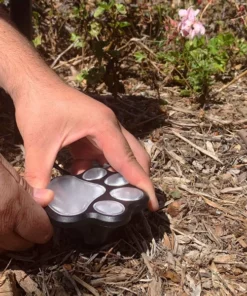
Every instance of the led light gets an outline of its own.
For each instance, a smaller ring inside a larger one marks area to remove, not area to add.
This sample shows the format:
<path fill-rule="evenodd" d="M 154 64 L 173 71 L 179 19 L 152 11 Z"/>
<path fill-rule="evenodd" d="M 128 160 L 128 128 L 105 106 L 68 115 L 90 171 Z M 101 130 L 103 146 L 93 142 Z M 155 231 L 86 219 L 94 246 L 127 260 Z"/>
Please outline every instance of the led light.
<path fill-rule="evenodd" d="M 110 176 L 105 180 L 105 184 L 109 185 L 110 186 L 122 186 L 128 184 L 128 183 L 123 177 L 123 176 L 118 173 L 117 173 L 115 174 L 114 174 Z"/>
<path fill-rule="evenodd" d="M 114 216 L 122 214 L 125 210 L 125 208 L 121 203 L 114 201 L 108 200 L 104 200 L 106 201 L 100 201 L 95 203 L 93 207 L 94 207 L 95 211 L 96 211 L 101 214 L 107 215 Z"/>
<path fill-rule="evenodd" d="M 99 168 L 92 168 L 90 169 L 83 174 L 83 178 L 88 181 L 101 179 L 102 178 L 107 174 L 107 171 L 105 169 Z"/>
<path fill-rule="evenodd" d="M 55 192 L 54 200 L 48 205 L 52 210 L 61 215 L 70 216 L 77 215 L 83 213 L 93 201 L 103 194 L 104 194 L 106 190 L 103 186 L 96 184 L 87 182 L 75 177 L 71 176 L 64 176 L 53 179 L 49 185 L 48 188 Z"/>
<path fill-rule="evenodd" d="M 143 196 L 143 192 L 140 190 L 136 188 L 128 187 L 123 187 L 125 188 L 120 188 L 110 191 L 110 195 L 116 199 L 123 201 L 135 201 L 140 200 Z"/>

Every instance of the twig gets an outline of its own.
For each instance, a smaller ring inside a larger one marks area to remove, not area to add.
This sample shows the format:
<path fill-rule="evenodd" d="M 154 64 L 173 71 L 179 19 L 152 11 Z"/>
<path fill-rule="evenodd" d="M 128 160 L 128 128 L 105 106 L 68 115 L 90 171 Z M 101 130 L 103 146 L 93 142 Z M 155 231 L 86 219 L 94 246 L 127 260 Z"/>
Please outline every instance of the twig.
<path fill-rule="evenodd" d="M 74 46 L 77 41 L 75 41 L 67 47 L 63 52 L 59 54 L 50 67 L 53 68 L 65 53 L 67 53 L 70 49 L 74 47 Z"/>
<path fill-rule="evenodd" d="M 247 185 L 239 187 L 231 187 L 225 188 L 220 191 L 220 193 L 224 194 L 231 193 L 236 193 L 241 192 L 246 189 L 247 189 Z"/>
<path fill-rule="evenodd" d="M 144 262 L 148 269 L 151 276 L 152 278 L 154 274 L 154 272 L 152 266 L 150 264 L 148 256 L 147 257 L 146 253 L 143 253 L 141 254 Z"/>
<path fill-rule="evenodd" d="M 222 120 L 205 114 L 204 117 L 209 120 L 212 121 L 217 122 L 223 125 L 239 125 L 247 123 L 247 119 L 243 119 L 235 121 L 227 120 Z M 167 108 L 169 108 L 175 111 L 177 111 L 183 113 L 192 115 L 196 117 L 200 116 L 199 115 L 199 113 L 189 110 L 185 108 L 181 108 L 173 106 L 167 106 Z"/>
<path fill-rule="evenodd" d="M 102 258 L 99 264 L 96 266 L 95 271 L 98 272 L 99 272 L 103 265 L 105 261 L 106 261 L 108 256 L 110 255 L 108 254 L 111 254 L 114 248 L 113 246 L 111 249 L 110 247 L 110 250 L 106 252 L 105 256 L 103 257 Z"/>
<path fill-rule="evenodd" d="M 205 7 L 202 12 L 200 16 L 200 20 L 201 20 L 204 14 L 208 8 L 212 3 L 211 1 L 208 1 L 207 5 Z"/>
<path fill-rule="evenodd" d="M 156 177 L 152 178 L 152 180 L 156 182 L 160 180 L 162 180 L 162 182 L 170 184 L 170 183 L 173 184 L 187 184 L 192 182 L 188 179 L 181 177 L 163 177 L 159 178 L 161 177 L 155 178 Z"/>
<path fill-rule="evenodd" d="M 154 117 L 148 119 L 144 121 L 140 122 L 136 124 L 135 125 L 136 128 L 138 125 L 138 127 L 143 125 L 147 123 L 157 119 L 160 118 L 165 117 L 165 114 L 162 114 L 158 115 Z"/>
<path fill-rule="evenodd" d="M 147 38 L 145 37 L 141 38 L 143 39 L 133 38 L 131 38 L 126 44 L 121 47 L 115 50 L 120 51 L 126 48 L 130 43 L 135 42 L 141 41 Z"/>
<path fill-rule="evenodd" d="M 65 268 L 63 268 L 64 272 L 64 274 L 69 281 L 70 281 L 74 288 L 77 294 L 77 296 L 82 296 L 82 295 L 79 289 L 76 284 L 76 283 L 73 278 L 72 278 L 68 272 Z"/>
<path fill-rule="evenodd" d="M 179 234 L 187 237 L 191 240 L 192 240 L 199 245 L 203 247 L 209 248 L 207 247 L 210 247 L 206 244 L 205 244 L 194 237 L 179 230 L 174 228 L 174 227 L 171 226 L 171 230 L 173 230 L 175 232 Z"/>
<path fill-rule="evenodd" d="M 119 275 L 104 277 L 105 278 L 100 278 L 92 280 L 91 283 L 94 286 L 98 286 L 102 284 L 108 284 L 118 282 L 124 281 L 124 280 L 128 279 L 127 275 L 125 274 L 119 274 Z"/>
<path fill-rule="evenodd" d="M 179 188 L 193 195 L 199 196 L 206 197 L 212 200 L 216 200 L 218 201 L 225 202 L 225 200 L 223 200 L 208 194 L 203 192 L 195 191 L 194 191 L 190 189 L 185 185 L 183 184 L 179 184 Z M 233 204 L 234 206 L 235 202 L 231 202 L 227 200 L 228 205 L 229 204 Z"/>
<path fill-rule="evenodd" d="M 196 145 L 189 140 L 184 137 L 177 132 L 173 130 L 172 129 L 173 134 L 184 141 L 190 145 L 194 148 L 198 150 L 204 154 L 212 158 L 218 162 L 222 164 L 222 162 L 218 159 L 219 158 L 208 151 L 203 148 L 200 147 Z"/>
<path fill-rule="evenodd" d="M 223 207 L 220 205 L 204 197 L 203 198 L 204 200 L 206 204 L 207 204 L 212 207 L 217 209 L 233 217 L 230 217 L 235 220 L 240 221 L 247 223 L 247 220 L 242 218 L 236 217 L 236 213 L 235 213 L 228 209 Z"/>
<path fill-rule="evenodd" d="M 174 151 L 166 149 L 167 148 L 164 148 L 167 154 L 172 158 L 179 162 L 180 164 L 185 165 L 186 163 L 185 159 L 182 157 L 176 154 Z"/>
<path fill-rule="evenodd" d="M 231 81 L 225 85 L 213 94 L 213 95 L 217 95 L 218 94 L 227 88 L 231 85 L 233 84 L 241 78 L 246 75 L 247 75 L 247 68 L 245 71 L 241 73 Z"/>
<path fill-rule="evenodd" d="M 85 288 L 94 295 L 96 296 L 100 296 L 100 295 L 96 289 L 90 285 L 88 284 L 84 281 L 75 275 L 72 276 L 75 281 Z"/>
<path fill-rule="evenodd" d="M 213 261 L 210 268 L 212 273 L 212 274 L 216 275 L 225 288 L 229 291 L 232 296 L 236 295 L 235 291 L 226 281 L 221 275 L 218 270 L 215 264 L 214 263 Z"/>
<path fill-rule="evenodd" d="M 0 277 L 6 272 L 12 262 L 13 258 L 11 258 L 6 266 L 3 271 L 0 272 Z"/>
<path fill-rule="evenodd" d="M 62 62 L 64 61 L 59 62 L 62 63 L 53 67 L 53 70 L 57 70 L 59 68 L 63 66 L 70 65 L 70 63 L 80 62 L 82 58 L 80 57 L 82 56 L 77 56 L 67 61 Z M 73 65 L 75 65 L 74 63 Z"/>

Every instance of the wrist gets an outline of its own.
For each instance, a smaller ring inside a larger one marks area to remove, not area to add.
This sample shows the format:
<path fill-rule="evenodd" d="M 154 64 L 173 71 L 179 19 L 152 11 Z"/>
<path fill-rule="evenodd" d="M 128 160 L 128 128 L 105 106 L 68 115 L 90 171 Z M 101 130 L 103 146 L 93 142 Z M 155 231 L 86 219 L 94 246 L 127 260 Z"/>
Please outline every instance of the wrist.
<path fill-rule="evenodd" d="M 15 104 L 20 98 L 24 98 L 29 93 L 33 91 L 31 90 L 37 88 L 42 92 L 42 87 L 46 87 L 55 83 L 57 84 L 62 82 L 58 76 L 46 64 L 28 41 L 8 22 L 0 16 L 0 87 L 4 89 L 12 98 Z"/>
<path fill-rule="evenodd" d="M 32 66 L 30 65 L 21 71 L 18 78 L 13 80 L 6 86 L 6 90 L 9 94 L 13 100 L 15 106 L 23 101 L 33 100 L 37 97 L 41 98 L 40 94 L 45 93 L 49 90 L 52 90 L 63 87 L 65 84 L 56 73 L 55 73 L 47 66 Z"/>

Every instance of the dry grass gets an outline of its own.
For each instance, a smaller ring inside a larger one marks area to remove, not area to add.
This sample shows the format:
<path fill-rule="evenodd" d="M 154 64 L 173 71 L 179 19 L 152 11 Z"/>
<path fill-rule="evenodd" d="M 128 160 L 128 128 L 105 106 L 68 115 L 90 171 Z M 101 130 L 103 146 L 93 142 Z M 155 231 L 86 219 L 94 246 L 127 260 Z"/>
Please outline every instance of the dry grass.
<path fill-rule="evenodd" d="M 247 101 L 245 83 L 240 81 L 226 92 L 221 94 L 220 104 L 215 104 L 207 111 L 198 111 L 196 104 L 176 97 L 176 90 L 171 94 L 165 88 L 161 93 L 161 100 L 167 101 L 164 107 L 159 108 L 156 99 L 152 98 L 152 91 L 146 90 L 149 99 L 127 96 L 124 102 L 130 105 L 135 99 L 135 106 L 139 106 L 138 122 L 143 124 L 135 128 L 132 119 L 132 108 L 124 109 L 121 97 L 114 104 L 124 125 L 137 134 L 146 134 L 141 140 L 152 158 L 152 178 L 162 207 L 158 212 L 141 214 L 117 235 L 105 246 L 93 249 L 87 248 L 71 238 L 68 233 L 56 233 L 53 242 L 46 246 L 36 248 L 32 253 L 18 254 L 7 254 L 1 260 L 3 268 L 11 261 L 6 273 L 17 275 L 17 282 L 20 277 L 20 272 L 28 278 L 19 284 L 25 292 L 30 288 L 46 295 L 228 295 L 247 295 L 246 266 L 247 237 L 246 233 L 247 217 L 245 191 L 247 187 L 246 156 L 246 146 L 237 132 L 245 128 L 245 121 L 241 124 L 241 120 L 246 118 L 244 112 Z M 14 166 L 21 167 L 22 160 L 19 153 L 13 149 L 11 156 Z M 32 280 L 39 285 L 31 284 Z M 8 154 L 5 149 L 2 154 Z M 160 121 L 154 120 L 159 116 Z"/>

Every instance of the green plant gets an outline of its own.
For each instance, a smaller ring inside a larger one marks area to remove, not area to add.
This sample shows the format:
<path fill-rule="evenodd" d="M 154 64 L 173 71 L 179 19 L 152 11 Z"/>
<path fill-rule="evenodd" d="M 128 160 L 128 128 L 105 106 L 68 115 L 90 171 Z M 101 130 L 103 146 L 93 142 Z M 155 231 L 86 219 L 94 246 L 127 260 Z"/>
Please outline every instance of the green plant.
<path fill-rule="evenodd" d="M 221 33 L 210 39 L 204 36 L 195 38 L 191 40 L 181 42 L 181 38 L 177 39 L 175 50 L 171 50 L 164 54 L 161 52 L 157 55 L 159 59 L 165 63 L 166 67 L 169 67 L 171 63 L 175 67 L 174 74 L 174 80 L 183 87 L 180 95 L 189 96 L 194 95 L 207 97 L 210 86 L 214 83 L 217 75 L 225 72 L 229 64 L 233 58 L 239 55 L 245 55 L 247 52 L 247 47 L 246 42 L 239 40 L 230 33 Z"/>

